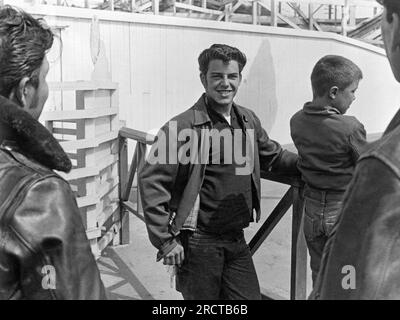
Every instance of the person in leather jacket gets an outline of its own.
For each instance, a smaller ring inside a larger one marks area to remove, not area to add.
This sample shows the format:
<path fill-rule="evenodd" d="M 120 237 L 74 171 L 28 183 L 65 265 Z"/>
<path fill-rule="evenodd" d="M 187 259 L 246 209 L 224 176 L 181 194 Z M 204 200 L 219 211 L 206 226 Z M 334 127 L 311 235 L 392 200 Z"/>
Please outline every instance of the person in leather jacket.
<path fill-rule="evenodd" d="M 400 299 L 400 160 L 400 111 L 398 111 L 379 140 L 373 143 L 358 161 L 353 179 L 347 191 L 344 201 L 341 215 L 325 247 L 320 270 L 315 288 L 310 297 L 312 299 L 339 299 L 343 300 L 362 299 Z M 381 26 L 386 53 L 396 80 L 400 83 L 400 0 L 379 0 L 384 7 Z"/>
<path fill-rule="evenodd" d="M 50 66 L 46 58 L 46 52 L 51 48 L 53 41 L 53 34 L 43 21 L 35 19 L 29 14 L 8 6 L 0 7 L 0 299 L 106 299 L 105 291 L 95 259 L 90 249 L 85 230 L 75 198 L 68 183 L 55 173 L 53 169 L 66 172 L 71 170 L 71 161 L 56 140 L 38 120 L 48 96 L 48 86 L 45 79 Z"/>

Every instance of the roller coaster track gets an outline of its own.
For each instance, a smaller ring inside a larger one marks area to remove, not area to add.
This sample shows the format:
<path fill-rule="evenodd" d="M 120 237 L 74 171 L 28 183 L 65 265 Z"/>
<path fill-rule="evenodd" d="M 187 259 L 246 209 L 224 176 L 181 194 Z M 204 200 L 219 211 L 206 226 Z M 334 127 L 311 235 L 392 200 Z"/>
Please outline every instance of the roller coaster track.
<path fill-rule="evenodd" d="M 354 29 L 348 33 L 348 36 L 354 38 L 380 46 L 383 46 L 381 31 L 380 27 L 382 18 L 382 13 L 375 16 L 362 22 Z"/>

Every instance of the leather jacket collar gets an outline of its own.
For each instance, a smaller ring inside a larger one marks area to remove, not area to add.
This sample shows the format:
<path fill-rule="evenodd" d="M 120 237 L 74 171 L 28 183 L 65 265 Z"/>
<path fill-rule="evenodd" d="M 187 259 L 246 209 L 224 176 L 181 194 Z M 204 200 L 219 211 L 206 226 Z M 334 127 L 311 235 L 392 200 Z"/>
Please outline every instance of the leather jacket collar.
<path fill-rule="evenodd" d="M 29 114 L 23 110 L 14 103 L 0 95 L 0 141 L 1 147 L 18 152 L 30 158 L 51 169 L 67 172 L 71 170 L 72 165 L 70 160 L 58 142 L 45 127 L 41 124 Z"/>

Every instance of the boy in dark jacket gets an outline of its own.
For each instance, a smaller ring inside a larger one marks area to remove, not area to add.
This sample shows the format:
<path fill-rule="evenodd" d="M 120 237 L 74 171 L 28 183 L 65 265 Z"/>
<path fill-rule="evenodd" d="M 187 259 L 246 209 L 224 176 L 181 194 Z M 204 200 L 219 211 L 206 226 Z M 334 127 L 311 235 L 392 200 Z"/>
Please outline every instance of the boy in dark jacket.
<path fill-rule="evenodd" d="M 319 270 L 323 249 L 341 208 L 344 192 L 352 177 L 355 165 L 366 142 L 366 133 L 362 124 L 354 116 L 345 116 L 346 112 L 355 98 L 355 92 L 362 77 L 362 71 L 353 62 L 341 56 L 329 55 L 319 59 L 312 72 L 311 77 L 313 92 L 313 101 L 305 104 L 302 110 L 298 111 L 290 120 L 291 135 L 299 154 L 298 166 L 306 185 L 304 193 L 305 199 L 304 231 L 311 259 L 312 278 L 314 283 Z"/>
<path fill-rule="evenodd" d="M 348 188 L 339 220 L 327 242 L 324 251 L 319 274 L 311 298 L 320 299 L 352 300 L 357 299 L 400 299 L 399 228 L 400 220 L 400 113 L 399 110 L 389 124 L 381 138 L 368 147 L 367 151 L 363 153 L 356 165 L 354 176 Z M 386 53 L 395 79 L 400 83 L 400 0 L 378 0 L 385 7 L 382 14 L 381 27 Z"/>

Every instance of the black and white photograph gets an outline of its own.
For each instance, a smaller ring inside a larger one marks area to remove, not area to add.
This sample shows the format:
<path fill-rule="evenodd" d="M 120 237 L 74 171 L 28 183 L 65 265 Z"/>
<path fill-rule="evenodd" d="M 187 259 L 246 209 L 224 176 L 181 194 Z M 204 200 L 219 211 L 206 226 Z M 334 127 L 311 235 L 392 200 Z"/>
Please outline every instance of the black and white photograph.
<path fill-rule="evenodd" d="M 400 300 L 400 59 L 400 0 L 1 0 L 0 5 L 0 300 L 110 300 L 147 301 L 143 318 L 171 316 L 175 318 L 250 317 L 273 300 Z"/>

